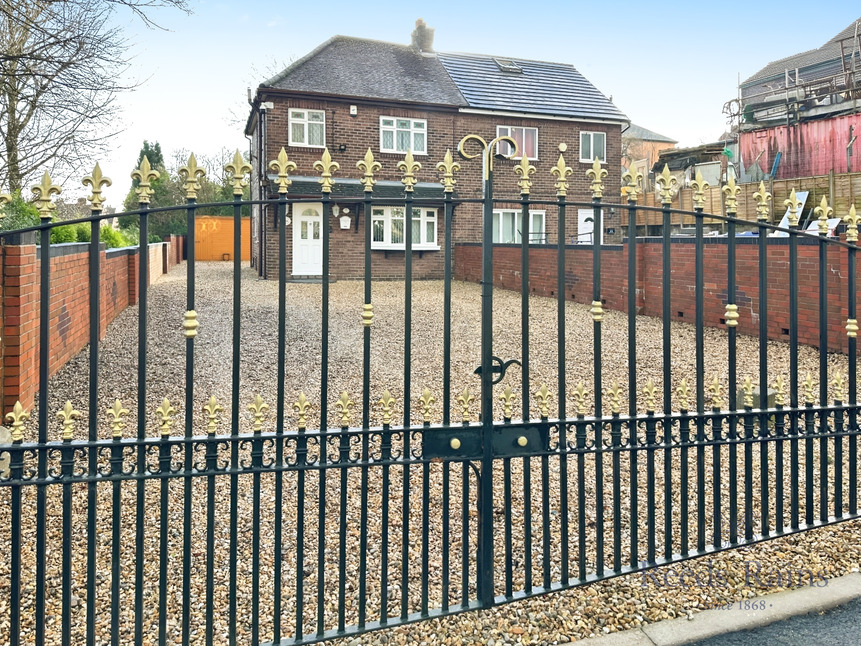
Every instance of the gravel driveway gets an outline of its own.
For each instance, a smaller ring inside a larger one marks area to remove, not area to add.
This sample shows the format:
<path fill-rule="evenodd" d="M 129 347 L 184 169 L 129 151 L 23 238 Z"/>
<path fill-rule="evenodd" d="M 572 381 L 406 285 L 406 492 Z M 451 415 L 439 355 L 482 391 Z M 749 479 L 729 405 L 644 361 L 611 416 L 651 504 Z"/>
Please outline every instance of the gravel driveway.
<path fill-rule="evenodd" d="M 828 578 L 859 568 L 861 560 L 860 522 L 854 521 L 715 555 L 690 567 L 726 572 L 726 586 L 670 586 L 651 576 L 631 575 L 568 591 L 363 636 L 360 643 L 561 643 L 685 614 L 723 602 L 782 589 L 782 584 L 746 585 L 751 566 L 791 573 L 810 569 Z M 317 599 L 317 510 L 325 504 L 326 579 L 323 602 L 328 614 L 336 603 L 339 515 L 348 522 L 347 626 L 356 622 L 357 521 L 367 509 L 370 535 L 368 561 L 376 567 L 381 554 L 379 509 L 384 496 L 391 504 L 389 552 L 392 567 L 386 589 L 377 575 L 368 575 L 368 612 L 378 612 L 384 594 L 393 613 L 398 613 L 402 522 L 409 522 L 409 606 L 416 611 L 421 572 L 419 536 L 427 522 L 432 555 L 428 577 L 432 609 L 441 603 L 439 549 L 443 539 L 438 521 L 442 467 L 435 465 L 426 472 L 414 467 L 410 474 L 411 497 L 407 519 L 403 517 L 402 470 L 393 467 L 387 496 L 372 472 L 366 508 L 361 506 L 359 474 L 346 475 L 349 494 L 346 509 L 339 504 L 340 472 L 328 476 L 323 504 L 317 474 L 309 473 L 305 486 L 307 523 L 304 538 L 305 632 L 313 631 Z M 180 265 L 151 288 L 147 400 L 153 437 L 158 433 L 155 409 L 166 396 L 178 410 L 176 434 L 183 427 L 185 340 L 181 326 L 185 305 L 185 265 Z M 196 410 L 213 395 L 228 409 L 231 400 L 231 323 L 232 265 L 225 263 L 200 263 L 197 268 Z M 243 270 L 241 409 L 242 431 L 252 430 L 248 405 L 258 392 L 271 407 L 264 428 L 273 428 L 276 396 L 277 282 L 259 281 L 252 269 Z M 512 492 L 503 491 L 501 470 L 495 471 L 496 515 L 511 513 L 515 562 L 531 559 L 534 585 L 542 582 L 543 497 L 560 491 L 559 460 L 549 462 L 546 475 L 538 458 L 526 465 L 511 461 Z M 302 390 L 313 404 L 308 428 L 319 426 L 321 286 L 312 284 L 288 284 L 287 360 L 287 429 L 295 429 L 296 419 L 290 405 Z M 331 285 L 329 423 L 337 427 L 335 399 L 345 389 L 356 403 L 353 426 L 361 415 L 363 293 L 361 282 L 339 282 Z M 412 422 L 422 422 L 416 399 L 425 385 L 435 394 L 434 421 L 441 422 L 442 344 L 442 283 L 433 281 L 414 284 L 412 363 Z M 388 389 L 398 401 L 396 415 L 403 410 L 403 284 L 380 281 L 372 286 L 376 321 L 372 329 L 371 402 Z M 136 428 L 137 307 L 130 308 L 114 320 L 100 346 L 100 411 L 119 398 L 130 409 L 129 428 Z M 480 361 L 480 290 L 476 284 L 453 284 L 452 389 L 455 395 L 468 385 L 477 396 L 479 383 L 473 372 Z M 556 301 L 534 296 L 530 301 L 532 387 L 544 381 L 553 392 L 556 381 Z M 145 643 L 154 643 L 158 622 L 159 484 L 147 484 L 146 525 Z M 215 635 L 218 643 L 226 641 L 228 582 L 225 554 L 229 540 L 229 479 L 221 476 L 216 491 Z M 194 643 L 202 643 L 207 491 L 203 477 L 193 485 L 193 553 L 191 630 Z M 295 618 L 297 475 L 285 475 L 282 618 L 285 634 L 291 636 Z M 121 642 L 129 643 L 133 631 L 135 489 L 131 483 L 122 486 Z M 592 371 L 591 317 L 586 306 L 567 302 L 567 381 L 570 391 L 581 378 L 590 387 Z M 251 595 L 251 523 L 254 496 L 250 475 L 239 478 L 239 630 L 247 641 Z M 168 620 L 171 642 L 180 635 L 183 506 L 181 483 L 171 484 Z M 59 487 L 51 487 L 48 496 L 48 643 L 59 643 L 61 512 Z M 261 637 L 272 634 L 273 476 L 266 474 L 261 482 Z M 110 623 L 111 489 L 106 484 L 99 489 L 98 580 L 98 624 L 106 640 Z M 74 576 L 73 643 L 82 643 L 85 612 L 86 490 L 75 487 Z M 506 359 L 520 357 L 520 294 L 495 291 L 494 354 Z M 475 484 L 473 480 L 466 511 L 461 506 L 461 468 L 451 468 L 452 602 L 458 599 L 462 527 L 459 518 L 468 517 L 467 538 L 474 550 Z M 603 364 L 605 388 L 615 380 L 627 383 L 627 317 L 610 311 L 604 316 Z M 86 412 L 88 357 L 84 350 L 51 380 L 50 410 L 58 410 L 67 399 Z M 638 375 L 641 389 L 650 377 L 661 390 L 661 321 L 643 317 L 638 320 Z M 25 492 L 24 601 L 25 644 L 32 640 L 35 511 L 33 490 Z M 694 327 L 673 322 L 673 382 L 695 383 Z M 586 464 L 588 543 L 593 550 L 596 517 L 605 516 L 605 562 L 612 564 L 613 529 L 609 511 L 596 506 L 595 464 Z M 706 329 L 706 378 L 726 376 L 726 337 L 721 330 Z M 624 495 L 620 541 L 627 547 L 632 527 L 639 528 L 640 555 L 644 555 L 645 472 L 639 463 L 641 504 L 635 519 Z M 9 561 L 0 555 L 0 644 L 7 644 Z M 573 457 L 569 462 L 570 564 L 576 573 L 576 477 Z M 558 581 L 561 520 L 556 512 L 546 523 L 552 547 L 551 578 Z M 777 342 L 769 344 L 770 374 L 788 379 L 788 348 Z M 0 554 L 9 554 L 9 491 L 0 488 Z M 739 366 L 757 366 L 757 339 L 739 337 Z M 676 523 L 680 501 L 679 455 L 675 451 L 670 467 Z M 695 459 L 689 458 L 692 542 L 696 541 Z M 817 373 L 817 352 L 804 347 L 800 358 L 801 372 Z M 663 503 L 664 461 L 656 454 L 657 500 Z M 626 493 L 630 484 L 630 461 L 624 456 L 619 487 Z M 603 492 L 608 507 L 613 483 L 605 457 Z M 831 356 L 830 368 L 846 373 L 846 357 Z M 507 374 L 504 383 L 521 392 L 517 370 Z M 753 456 L 754 492 L 759 492 L 759 454 Z M 663 538 L 663 505 L 656 515 L 659 547 Z M 431 494 L 431 509 L 424 508 L 421 493 L 426 481 Z M 525 585 L 521 566 L 514 574 L 515 590 Z M 706 455 L 707 488 L 711 486 L 712 455 Z M 99 423 L 103 438 L 111 434 L 106 415 Z M 522 554 L 525 536 L 532 538 L 532 554 Z M 372 426 L 383 421 L 377 406 L 371 412 Z M 59 437 L 59 423 L 52 417 L 51 439 Z M 783 479 L 788 514 L 788 466 Z M 203 434 L 205 417 L 199 413 L 197 433 Z M 503 563 L 498 561 L 497 580 L 501 590 Z M 76 432 L 85 438 L 86 414 Z M 810 458 L 818 465 L 818 444 Z M 524 496 L 525 476 L 533 483 Z M 762 517 L 754 500 L 753 518 Z M 523 519 L 528 506 L 533 524 Z M 477 420 L 477 397 L 471 412 Z"/>

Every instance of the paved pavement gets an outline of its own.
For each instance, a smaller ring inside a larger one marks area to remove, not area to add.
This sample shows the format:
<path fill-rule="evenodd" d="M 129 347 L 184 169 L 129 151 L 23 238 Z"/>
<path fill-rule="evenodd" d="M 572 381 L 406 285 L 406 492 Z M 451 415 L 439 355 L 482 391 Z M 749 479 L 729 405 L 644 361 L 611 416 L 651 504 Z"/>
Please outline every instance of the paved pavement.
<path fill-rule="evenodd" d="M 727 646 L 757 644 L 773 646 L 815 645 L 819 646 L 861 644 L 861 633 L 858 629 L 858 619 L 861 614 L 861 574 L 855 572 L 829 581 L 824 587 L 806 587 L 734 602 L 730 607 L 707 610 L 693 615 L 691 619 L 681 618 L 650 624 L 638 629 L 613 634 L 583 641 L 584 646 Z"/>
<path fill-rule="evenodd" d="M 692 646 L 746 646 L 750 644 L 767 644 L 771 646 L 842 646 L 861 643 L 861 632 L 859 632 L 859 618 L 861 618 L 861 598 L 826 612 L 817 612 L 797 616 L 759 628 L 726 634 L 695 642 Z"/>

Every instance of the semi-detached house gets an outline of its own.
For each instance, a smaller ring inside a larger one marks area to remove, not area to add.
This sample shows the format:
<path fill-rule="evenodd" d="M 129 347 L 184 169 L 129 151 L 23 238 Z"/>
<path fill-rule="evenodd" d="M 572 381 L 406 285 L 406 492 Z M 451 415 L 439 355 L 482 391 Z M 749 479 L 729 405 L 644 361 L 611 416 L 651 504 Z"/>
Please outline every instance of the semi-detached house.
<path fill-rule="evenodd" d="M 330 222 L 331 278 L 360 278 L 365 248 L 363 218 L 372 217 L 372 267 L 375 278 L 395 278 L 404 274 L 404 192 L 397 164 L 409 149 L 421 166 L 414 195 L 427 200 L 413 214 L 414 277 L 439 279 L 443 271 L 443 194 L 436 165 L 467 134 L 478 134 L 488 142 L 499 135 L 510 135 L 537 169 L 532 190 L 534 199 L 555 199 L 554 183 L 550 171 L 563 147 L 566 163 L 574 169 L 567 199 L 588 201 L 591 195 L 585 173 L 597 156 L 608 172 L 606 199 L 617 198 L 620 184 L 621 130 L 628 118 L 571 65 L 486 55 L 433 52 L 433 31 L 419 19 L 410 46 L 342 36 L 333 37 L 255 90 L 245 131 L 251 140 L 253 200 L 277 194 L 269 164 L 283 147 L 298 168 L 291 176 L 290 197 L 319 198 L 320 186 L 314 166 L 326 147 L 340 165 L 331 197 L 339 216 Z M 287 219 L 286 271 L 296 277 L 322 274 L 322 203 L 293 204 Z M 495 197 L 513 200 L 497 204 L 494 213 L 494 243 L 520 243 L 521 218 L 514 166 L 519 158 L 495 163 Z M 252 263 L 263 277 L 278 276 L 278 224 L 274 206 L 253 209 Z M 362 213 L 362 204 L 338 202 L 362 195 L 361 172 L 355 166 L 369 148 L 382 166 L 374 192 L 375 202 L 370 214 Z M 480 241 L 481 211 L 478 204 L 458 204 L 451 224 L 454 244 Z M 536 206 L 530 211 L 529 237 L 532 244 L 556 243 L 556 213 L 552 206 Z M 456 186 L 456 197 L 481 196 L 481 158 L 462 163 Z M 588 212 L 570 208 L 566 227 L 571 243 L 583 242 Z M 615 213 L 605 213 L 605 233 L 619 228 Z M 341 228 L 340 219 L 349 216 L 349 228 Z"/>

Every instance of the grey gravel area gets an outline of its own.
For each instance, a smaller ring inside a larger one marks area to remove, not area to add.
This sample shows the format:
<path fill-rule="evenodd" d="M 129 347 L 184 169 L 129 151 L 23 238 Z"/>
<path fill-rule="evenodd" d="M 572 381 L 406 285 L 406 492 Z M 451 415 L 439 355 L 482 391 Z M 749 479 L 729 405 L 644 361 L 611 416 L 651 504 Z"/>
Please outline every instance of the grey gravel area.
<path fill-rule="evenodd" d="M 420 608 L 422 580 L 427 582 L 430 609 L 442 605 L 443 465 L 411 466 L 405 488 L 403 467 L 389 469 L 389 490 L 384 492 L 381 467 L 370 468 L 366 488 L 359 469 L 328 469 L 325 484 L 313 469 L 302 484 L 294 471 L 283 476 L 282 542 L 275 546 L 275 476 L 264 474 L 256 488 L 251 475 L 238 477 L 238 629 L 245 644 L 251 631 L 254 506 L 259 512 L 260 636 L 271 638 L 275 553 L 282 556 L 281 634 L 291 638 L 295 627 L 297 574 L 304 584 L 303 632 L 314 632 L 318 600 L 325 611 L 325 629 L 337 627 L 339 531 L 346 532 L 345 624 L 356 624 L 362 519 L 368 520 L 367 618 L 378 619 L 383 598 L 392 617 L 400 614 L 404 579 L 410 613 Z M 348 640 L 357 643 L 562 643 L 629 628 L 805 583 L 805 575 L 834 577 L 861 566 L 860 522 L 851 521 L 690 561 L 687 582 L 720 570 L 724 576 L 719 584 L 678 584 L 680 568 L 627 576 L 514 603 L 377 632 Z M 613 543 L 618 538 L 627 562 L 632 540 L 645 558 L 648 511 L 644 452 L 635 467 L 624 453 L 618 483 L 614 482 L 610 456 L 603 457 L 603 482 L 598 486 L 594 455 L 583 465 L 584 490 L 578 490 L 576 457 L 566 459 L 567 484 L 560 473 L 561 459 L 512 460 L 510 489 L 505 486 L 501 465 L 494 471 L 497 592 L 505 586 L 502 521 L 509 513 L 512 527 L 512 587 L 527 586 L 523 565 L 531 563 L 533 586 L 561 577 L 562 489 L 568 493 L 569 570 L 573 578 L 578 571 L 578 496 L 584 495 L 585 566 L 590 573 L 597 567 L 595 544 L 603 520 L 605 568 L 613 568 Z M 202 262 L 197 268 L 196 304 L 200 326 L 195 344 L 193 425 L 195 434 L 205 433 L 204 405 L 213 394 L 224 407 L 218 433 L 227 433 L 231 398 L 232 332 L 232 265 Z M 185 423 L 185 339 L 181 326 L 186 306 L 186 266 L 181 264 L 150 289 L 146 408 L 149 437 L 158 436 L 156 409 L 166 396 L 178 412 L 172 434 L 181 434 Z M 258 280 L 252 269 L 242 270 L 241 431 L 251 431 L 252 419 L 247 407 L 258 393 L 270 406 L 263 429 L 274 430 L 277 393 L 277 283 Z M 165 487 L 171 508 L 168 519 L 159 518 L 161 483 L 152 479 L 145 487 L 144 644 L 157 643 L 161 522 L 168 527 L 167 627 L 170 643 L 181 637 L 184 483 L 174 479 Z M 303 391 L 312 403 L 308 428 L 320 425 L 321 285 L 287 285 L 285 428 L 297 429 L 292 404 Z M 361 420 L 363 285 L 357 281 L 332 284 L 328 400 L 329 426 L 339 426 L 335 401 L 343 390 L 354 400 L 352 426 Z M 371 425 L 382 423 L 379 399 L 387 388 L 396 399 L 395 420 L 404 419 L 404 285 L 400 282 L 375 282 L 370 373 Z M 442 283 L 430 281 L 414 284 L 410 420 L 421 425 L 418 397 L 426 386 L 436 399 L 431 409 L 434 423 L 442 420 Z M 137 308 L 133 306 L 114 320 L 100 346 L 99 410 L 104 412 L 118 397 L 129 410 L 127 437 L 136 429 Z M 476 397 L 470 413 L 477 420 L 480 290 L 476 284 L 453 284 L 452 419 L 461 418 L 454 398 L 468 386 Z M 450 604 L 460 604 L 462 554 L 474 552 L 477 516 L 474 475 L 466 494 L 460 464 L 449 467 Z M 205 477 L 192 483 L 191 635 L 193 643 L 204 643 L 207 501 L 210 494 Z M 219 475 L 211 492 L 215 508 L 215 642 L 226 643 L 228 624 L 230 478 Z M 530 300 L 531 388 L 535 392 L 543 381 L 556 391 L 556 301 L 533 296 Z M 592 391 L 592 320 L 587 307 L 567 302 L 566 408 L 575 411 L 574 388 L 580 379 Z M 121 486 L 120 643 L 131 643 L 134 628 L 135 484 Z M 47 643 L 60 643 L 60 549 L 63 539 L 60 487 L 48 489 Z M 100 644 L 109 641 L 112 543 L 111 484 L 99 485 L 97 620 Z M 73 487 L 74 526 L 68 537 L 74 548 L 73 643 L 83 643 L 86 608 L 86 489 Z M 672 549 L 679 551 L 679 515 L 683 486 L 680 452 L 655 451 L 657 555 L 663 552 L 665 470 L 672 486 Z M 50 410 L 59 410 L 68 398 L 83 414 L 75 433 L 86 438 L 88 356 L 85 349 L 51 380 Z M 507 359 L 521 357 L 520 294 L 499 290 L 494 293 L 494 354 Z M 608 311 L 603 324 L 603 386 L 627 382 L 627 316 Z M 24 493 L 24 643 L 32 642 L 35 559 L 35 492 L 29 487 Z M 650 378 L 661 393 L 661 321 L 638 318 L 638 379 L 640 391 Z M 694 328 L 688 324 L 672 323 L 672 384 L 696 382 Z M 8 644 L 9 526 L 9 489 L 0 487 L 0 644 Z M 721 330 L 706 329 L 706 382 L 716 375 L 726 388 L 726 336 Z M 777 457 L 772 446 L 766 454 L 768 483 L 761 483 L 758 445 L 751 459 L 751 487 L 770 493 L 769 524 L 773 525 Z M 720 453 L 721 542 L 729 540 L 729 452 Z M 690 546 L 697 542 L 696 452 L 687 457 Z M 714 454 L 704 454 L 706 541 L 712 542 Z M 785 344 L 769 343 L 769 379 L 788 378 L 789 352 Z M 758 370 L 757 339 L 739 337 L 739 377 Z M 800 446 L 802 492 L 807 458 L 815 465 L 813 486 L 818 486 L 821 445 L 817 442 L 810 455 Z M 818 373 L 818 356 L 813 348 L 801 350 L 801 373 Z M 783 474 L 784 517 L 788 524 L 791 488 L 787 448 Z M 738 451 L 739 518 L 744 519 L 744 456 Z M 623 492 L 617 537 L 610 504 L 614 485 Z M 520 411 L 521 382 L 516 368 L 504 380 L 515 391 L 514 411 Z M 297 537 L 299 491 L 304 485 L 305 533 Z M 421 536 L 426 527 L 430 557 L 426 575 L 421 564 Z M 756 494 L 749 513 L 757 531 L 764 512 Z M 638 474 L 636 518 L 628 499 L 632 473 Z M 846 357 L 829 356 L 829 370 L 846 374 Z M 832 444 L 826 445 L 829 482 L 835 472 Z M 470 557 L 468 592 L 474 597 L 475 564 Z M 323 580 L 318 578 L 319 537 L 323 536 Z M 98 419 L 101 437 L 110 437 L 108 416 Z M 380 561 L 389 556 L 388 582 L 380 578 Z M 59 438 L 59 423 L 52 414 L 51 438 Z M 848 474 L 848 441 L 844 440 L 842 464 Z M 848 486 L 844 475 L 843 512 L 848 510 Z M 380 437 L 370 438 L 372 455 L 380 450 Z M 389 502 L 389 523 L 382 522 L 383 501 Z M 395 451 L 404 449 L 404 438 L 395 436 Z M 342 480 L 347 493 L 345 507 L 340 502 Z M 833 486 L 824 502 L 834 508 Z M 325 527 L 318 523 L 319 510 L 325 510 Z M 305 559 L 296 564 L 300 541 Z M 550 549 L 545 571 L 545 536 Z M 548 517 L 542 503 L 551 498 Z M 400 569 L 404 551 L 409 567 Z M 338 451 L 337 439 L 326 450 Z"/>

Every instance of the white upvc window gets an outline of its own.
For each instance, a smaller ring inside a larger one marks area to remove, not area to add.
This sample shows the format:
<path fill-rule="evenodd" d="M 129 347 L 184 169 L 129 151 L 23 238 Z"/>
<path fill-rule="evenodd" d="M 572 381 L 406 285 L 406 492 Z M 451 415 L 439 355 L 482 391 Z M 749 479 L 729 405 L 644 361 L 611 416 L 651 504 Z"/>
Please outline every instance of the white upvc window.
<path fill-rule="evenodd" d="M 601 132 L 587 132 L 585 131 L 580 133 L 580 162 L 589 163 L 593 163 L 596 157 L 602 163 L 606 163 L 606 134 Z"/>
<path fill-rule="evenodd" d="M 423 155 L 427 154 L 427 120 L 380 116 L 380 152 L 405 153 L 410 150 L 415 154 Z"/>
<path fill-rule="evenodd" d="M 514 139 L 517 144 L 518 153 L 515 159 L 521 159 L 524 153 L 529 160 L 537 160 L 537 147 L 538 129 L 533 127 L 501 126 L 497 126 L 497 136 L 508 136 Z M 512 146 L 507 142 L 500 142 L 497 149 L 497 153 L 508 157 L 512 152 Z"/>
<path fill-rule="evenodd" d="M 521 243 L 523 230 L 521 210 L 507 209 L 493 211 L 493 243 Z M 529 243 L 534 244 L 541 244 L 546 243 L 545 224 L 545 210 L 534 210 L 529 212 Z"/>
<path fill-rule="evenodd" d="M 405 249 L 406 209 L 402 206 L 372 207 L 371 214 L 372 234 L 371 249 Z M 438 250 L 437 237 L 437 210 L 414 207 L 412 215 L 412 248 L 417 250 L 426 249 Z"/>
<path fill-rule="evenodd" d="M 290 109 L 288 129 L 289 133 L 289 145 L 320 148 L 325 147 L 325 112 L 320 110 Z"/>

